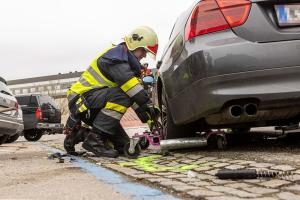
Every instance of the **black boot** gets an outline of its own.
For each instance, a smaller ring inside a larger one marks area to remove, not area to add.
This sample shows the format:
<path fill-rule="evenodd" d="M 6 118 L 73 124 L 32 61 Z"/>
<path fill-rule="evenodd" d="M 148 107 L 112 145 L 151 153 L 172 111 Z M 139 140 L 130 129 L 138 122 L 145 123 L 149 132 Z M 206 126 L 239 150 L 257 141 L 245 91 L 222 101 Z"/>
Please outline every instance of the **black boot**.
<path fill-rule="evenodd" d="M 89 130 L 89 129 L 83 127 L 79 128 L 77 127 L 72 130 L 71 133 L 67 134 L 64 141 L 64 147 L 68 154 L 75 155 L 77 156 L 78 154 L 75 150 L 75 145 L 79 143 L 84 141 L 88 134 Z"/>
<path fill-rule="evenodd" d="M 83 148 L 93 153 L 97 156 L 100 157 L 105 157 L 116 158 L 120 155 L 119 154 L 116 150 L 110 149 L 105 147 L 102 140 L 97 135 L 97 134 L 91 131 L 85 140 L 82 145 Z"/>

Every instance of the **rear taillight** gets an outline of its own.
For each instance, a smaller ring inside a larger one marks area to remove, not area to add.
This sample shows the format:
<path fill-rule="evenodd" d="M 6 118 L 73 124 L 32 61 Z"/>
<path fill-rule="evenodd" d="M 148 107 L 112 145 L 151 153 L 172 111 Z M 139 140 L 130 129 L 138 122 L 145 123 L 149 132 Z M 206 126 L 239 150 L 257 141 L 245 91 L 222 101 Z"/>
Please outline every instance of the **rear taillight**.
<path fill-rule="evenodd" d="M 247 0 L 216 0 L 224 16 L 228 23 L 232 28 L 235 27 L 239 26 L 245 23 L 249 15 L 249 14 L 251 7 L 251 2 L 250 2 Z"/>
<path fill-rule="evenodd" d="M 251 4 L 248 0 L 203 0 L 197 4 L 192 13 L 187 24 L 185 32 L 185 39 L 189 40 L 197 36 L 219 31 L 225 30 L 231 28 L 244 24 L 248 17 L 250 12 Z"/>
<path fill-rule="evenodd" d="M 41 120 L 42 118 L 42 112 L 41 108 L 37 108 L 36 112 L 35 115 L 36 113 L 36 118 L 37 120 Z"/>

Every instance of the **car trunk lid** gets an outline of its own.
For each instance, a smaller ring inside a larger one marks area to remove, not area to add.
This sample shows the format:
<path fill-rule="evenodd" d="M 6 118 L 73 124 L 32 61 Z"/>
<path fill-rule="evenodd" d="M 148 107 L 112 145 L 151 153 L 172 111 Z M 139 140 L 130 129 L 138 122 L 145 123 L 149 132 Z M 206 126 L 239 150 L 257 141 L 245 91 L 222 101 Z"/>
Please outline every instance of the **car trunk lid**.
<path fill-rule="evenodd" d="M 300 40 L 300 0 L 284 0 L 286 1 L 278 0 L 251 0 L 252 4 L 250 13 L 248 18 L 246 22 L 241 26 L 236 27 L 232 29 L 235 33 L 237 35 L 240 37 L 253 42 L 272 42 L 292 40 Z"/>

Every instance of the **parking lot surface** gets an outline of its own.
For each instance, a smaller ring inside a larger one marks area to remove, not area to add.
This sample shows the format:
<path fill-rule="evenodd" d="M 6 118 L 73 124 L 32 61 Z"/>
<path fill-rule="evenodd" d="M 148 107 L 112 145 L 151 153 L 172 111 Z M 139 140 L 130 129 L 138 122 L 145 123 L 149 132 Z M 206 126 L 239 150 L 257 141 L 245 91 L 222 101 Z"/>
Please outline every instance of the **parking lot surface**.
<path fill-rule="evenodd" d="M 292 136 L 289 138 L 274 140 L 264 140 L 253 143 L 248 141 L 239 141 L 240 145 L 234 144 L 226 151 L 209 150 L 205 148 L 173 152 L 166 156 L 161 155 L 158 149 L 151 148 L 143 152 L 141 156 L 137 159 L 129 159 L 124 157 L 120 157 L 116 159 L 98 158 L 91 156 L 84 158 L 103 167 L 110 169 L 130 178 L 155 187 L 184 199 L 197 199 L 201 198 L 206 199 L 260 199 L 264 200 L 275 199 L 300 199 L 300 160 L 299 151 L 300 137 L 296 136 Z M 279 171 L 284 174 L 291 171 L 294 174 L 276 178 L 266 178 L 247 180 L 220 180 L 214 174 L 221 169 L 250 169 Z M 52 140 L 44 141 L 42 143 L 62 150 L 62 142 L 63 136 L 52 136 Z"/>

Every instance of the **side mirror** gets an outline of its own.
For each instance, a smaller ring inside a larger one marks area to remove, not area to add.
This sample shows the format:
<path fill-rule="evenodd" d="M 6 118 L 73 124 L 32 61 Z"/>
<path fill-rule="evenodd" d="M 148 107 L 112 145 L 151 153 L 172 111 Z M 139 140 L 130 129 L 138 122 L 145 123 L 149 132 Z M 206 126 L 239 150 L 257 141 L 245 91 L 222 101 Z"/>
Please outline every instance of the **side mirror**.
<path fill-rule="evenodd" d="M 151 76 L 145 76 L 142 80 L 145 85 L 150 85 L 154 83 L 154 78 Z"/>
<path fill-rule="evenodd" d="M 157 69 L 161 69 L 160 68 L 162 64 L 162 61 L 158 61 L 156 67 Z"/>

